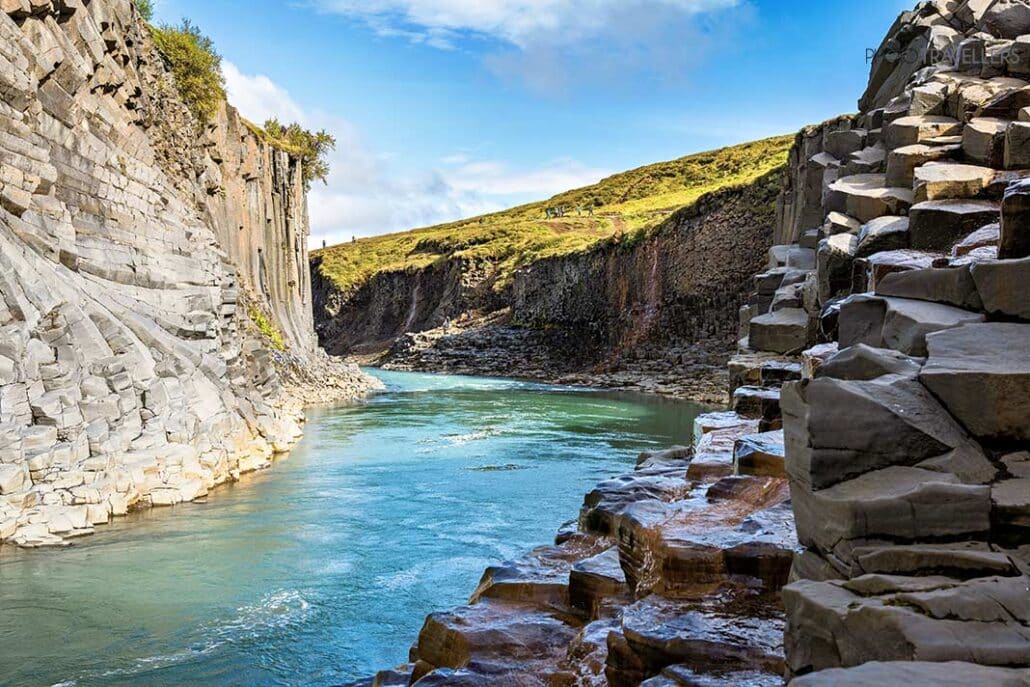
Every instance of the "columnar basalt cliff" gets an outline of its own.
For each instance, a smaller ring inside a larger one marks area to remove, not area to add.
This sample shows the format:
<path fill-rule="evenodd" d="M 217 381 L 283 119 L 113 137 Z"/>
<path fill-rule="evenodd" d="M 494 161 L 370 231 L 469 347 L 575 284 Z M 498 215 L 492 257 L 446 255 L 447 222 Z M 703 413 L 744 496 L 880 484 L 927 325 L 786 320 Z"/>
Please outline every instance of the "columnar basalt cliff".
<path fill-rule="evenodd" d="M 429 616 L 407 664 L 363 685 L 645 685 L 649 687 L 789 684 L 799 687 L 1030 685 L 1030 233 L 1030 4 L 1016 0 L 937 0 L 901 15 L 878 54 L 860 113 L 806 129 L 797 139 L 779 208 L 778 239 L 741 315 L 740 353 L 728 364 L 733 411 L 699 417 L 694 447 L 642 455 L 636 472 L 603 483 L 587 497 L 579 521 L 559 534 L 556 544 L 487 570 L 468 607 Z"/>
<path fill-rule="evenodd" d="M 0 5 L 0 315 L 0 540 L 31 546 L 61 543 L 134 508 L 191 501 L 215 486 L 266 464 L 274 452 L 286 450 L 300 434 L 299 399 L 355 395 L 367 384 L 355 369 L 331 365 L 314 345 L 306 248 L 307 214 L 299 161 L 262 142 L 227 105 L 209 124 L 201 126 L 178 97 L 175 83 L 130 0 L 4 0 Z M 247 314 L 280 331 L 286 351 L 274 351 Z M 313 384 L 316 377 L 333 378 L 332 383 Z M 284 382 L 304 392 L 285 393 Z"/>
<path fill-rule="evenodd" d="M 374 275 L 353 294 L 344 294 L 320 273 L 317 257 L 314 266 L 316 319 L 321 341 L 334 353 L 368 353 L 390 348 L 380 362 L 387 368 L 474 374 L 512 374 L 548 380 L 599 382 L 614 386 L 632 386 L 708 400 L 722 398 L 725 381 L 725 362 L 735 348 L 739 323 L 738 310 L 748 296 L 750 275 L 760 268 L 773 241 L 776 207 L 783 177 L 779 169 L 745 185 L 706 194 L 642 236 L 618 236 L 586 250 L 538 260 L 517 271 L 508 286 L 495 290 L 497 265 L 455 259 L 436 262 L 426 268 Z M 440 325 L 450 317 L 454 322 L 446 331 Z"/>

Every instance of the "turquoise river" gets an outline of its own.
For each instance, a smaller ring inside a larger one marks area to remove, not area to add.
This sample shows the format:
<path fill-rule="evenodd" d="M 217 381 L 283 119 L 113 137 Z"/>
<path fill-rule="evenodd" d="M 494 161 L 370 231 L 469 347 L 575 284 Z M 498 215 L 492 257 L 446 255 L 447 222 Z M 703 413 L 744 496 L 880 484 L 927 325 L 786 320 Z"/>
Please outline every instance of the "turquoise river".
<path fill-rule="evenodd" d="M 552 540 L 560 524 L 576 516 L 584 494 L 605 477 L 630 470 L 640 450 L 688 442 L 698 406 L 653 398 L 499 380 L 377 372 L 389 388 L 360 405 L 311 412 L 305 438 L 293 453 L 266 471 L 214 492 L 204 502 L 133 514 L 60 551 L 0 550 L 0 683 L 6 687 L 331 686 L 404 662 L 427 613 L 466 602 L 485 567 Z"/>

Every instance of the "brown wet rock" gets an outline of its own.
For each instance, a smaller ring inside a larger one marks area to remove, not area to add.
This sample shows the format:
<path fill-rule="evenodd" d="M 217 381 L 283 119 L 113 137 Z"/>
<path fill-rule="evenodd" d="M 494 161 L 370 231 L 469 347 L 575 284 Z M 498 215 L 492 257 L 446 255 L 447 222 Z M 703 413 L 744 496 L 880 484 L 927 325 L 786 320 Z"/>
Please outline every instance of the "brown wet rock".
<path fill-rule="evenodd" d="M 782 478 L 786 476 L 784 466 L 785 451 L 783 430 L 753 435 L 749 435 L 739 440 L 735 445 L 734 454 L 735 472 L 740 475 L 750 475 Z"/>
<path fill-rule="evenodd" d="M 761 602 L 753 608 L 748 605 L 755 600 L 743 597 L 711 599 L 710 603 L 689 607 L 653 595 L 625 609 L 621 630 L 627 646 L 638 659 L 645 677 L 657 676 L 666 668 L 676 665 L 702 673 L 717 670 L 728 672 L 752 671 L 782 673 L 783 619 L 778 613 L 769 611 Z M 622 683 L 612 680 L 613 687 L 617 687 Z"/>
<path fill-rule="evenodd" d="M 470 603 L 475 604 L 485 599 L 516 603 L 563 612 L 569 611 L 569 576 L 574 564 L 595 555 L 611 546 L 610 542 L 595 536 L 574 535 L 560 545 L 539 548 L 519 559 L 487 568 L 477 589 L 471 597 Z"/>
<path fill-rule="evenodd" d="M 455 670 L 467 669 L 474 674 L 495 676 L 505 675 L 512 679 L 518 676 L 533 676 L 542 680 L 554 671 L 580 627 L 568 619 L 528 607 L 487 600 L 475 605 L 433 614 L 428 617 L 419 635 L 417 654 L 420 662 L 434 670 L 444 668 Z"/>
<path fill-rule="evenodd" d="M 569 578 L 568 594 L 570 599 L 570 604 L 574 610 L 592 619 L 596 619 L 601 616 L 604 609 L 629 600 L 629 590 L 620 563 L 618 547 L 614 546 L 598 554 L 576 563 L 572 568 Z"/>
<path fill-rule="evenodd" d="M 584 531 L 604 536 L 616 534 L 623 514 L 631 505 L 643 501 L 670 502 L 684 497 L 692 491 L 683 468 L 652 468 L 620 476 L 601 483 L 586 496 L 580 517 L 580 524 Z"/>
<path fill-rule="evenodd" d="M 786 582 L 793 554 L 797 547 L 790 509 L 785 503 L 788 495 L 785 481 L 756 479 L 734 499 L 712 501 L 701 495 L 671 504 L 642 503 L 628 510 L 619 531 L 619 553 L 627 584 L 638 597 L 647 593 L 660 593 L 667 597 L 698 598 L 731 583 L 736 576 L 748 578 L 755 584 L 774 591 Z"/>

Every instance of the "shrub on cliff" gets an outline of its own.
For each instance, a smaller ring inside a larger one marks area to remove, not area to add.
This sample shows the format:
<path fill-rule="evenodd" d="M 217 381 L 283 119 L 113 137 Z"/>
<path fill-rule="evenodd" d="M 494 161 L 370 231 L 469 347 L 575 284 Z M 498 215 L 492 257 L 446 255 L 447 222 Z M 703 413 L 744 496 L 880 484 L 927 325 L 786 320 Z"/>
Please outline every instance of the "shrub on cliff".
<path fill-rule="evenodd" d="M 141 16 L 148 22 L 152 22 L 154 11 L 153 0 L 136 0 L 136 6 Z"/>
<path fill-rule="evenodd" d="M 304 128 L 298 123 L 284 125 L 276 119 L 270 119 L 265 122 L 264 130 L 271 139 L 271 143 L 301 158 L 305 188 L 309 189 L 312 181 L 319 180 L 326 184 L 330 168 L 328 161 L 328 153 L 335 149 L 336 141 L 334 137 L 324 130 L 313 132 Z"/>
<path fill-rule="evenodd" d="M 169 63 L 181 96 L 200 122 L 206 124 L 214 117 L 220 104 L 226 97 L 224 79 L 221 70 L 221 58 L 214 48 L 213 41 L 202 33 L 193 23 L 184 19 L 180 26 L 163 25 L 152 29 L 157 47 Z"/>

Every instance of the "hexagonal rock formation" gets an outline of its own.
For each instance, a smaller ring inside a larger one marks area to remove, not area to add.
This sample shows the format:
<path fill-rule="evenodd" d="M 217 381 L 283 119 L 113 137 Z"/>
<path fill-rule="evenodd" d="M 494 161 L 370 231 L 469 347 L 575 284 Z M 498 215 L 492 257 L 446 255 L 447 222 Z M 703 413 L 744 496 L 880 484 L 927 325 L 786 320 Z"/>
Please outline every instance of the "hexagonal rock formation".
<path fill-rule="evenodd" d="M 300 436 L 299 397 L 291 399 L 283 388 L 321 377 L 339 381 L 336 396 L 356 395 L 367 383 L 355 368 L 333 373 L 315 349 L 305 243 L 309 227 L 299 161 L 259 140 L 231 107 L 223 107 L 210 124 L 201 128 L 179 98 L 146 26 L 128 0 L 0 2 L 0 334 L 0 540 L 27 546 L 58 545 L 134 508 L 190 502 L 212 488 L 268 463 L 273 454 L 287 449 Z M 275 352 L 247 316 L 258 310 L 277 328 L 290 352 Z"/>

